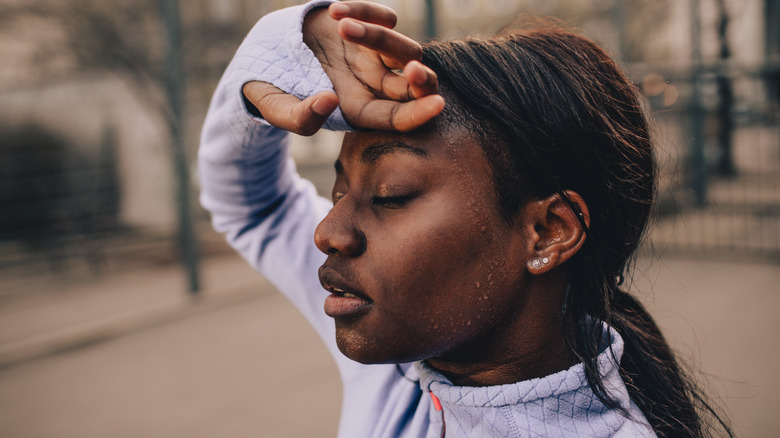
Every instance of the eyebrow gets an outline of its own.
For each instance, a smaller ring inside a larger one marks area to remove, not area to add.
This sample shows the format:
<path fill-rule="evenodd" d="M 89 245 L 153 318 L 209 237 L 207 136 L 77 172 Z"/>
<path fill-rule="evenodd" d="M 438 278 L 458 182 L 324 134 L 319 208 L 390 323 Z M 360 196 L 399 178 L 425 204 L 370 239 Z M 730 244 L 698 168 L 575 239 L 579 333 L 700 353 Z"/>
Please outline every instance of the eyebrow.
<path fill-rule="evenodd" d="M 382 142 L 373 144 L 367 147 L 362 153 L 360 159 L 361 162 L 367 164 L 372 164 L 374 163 L 383 156 L 399 152 L 410 153 L 416 156 L 427 158 L 429 153 L 426 150 L 398 141 L 392 142 Z M 334 166 L 337 174 L 343 174 L 344 172 L 343 164 L 340 160 L 336 160 Z"/>
<path fill-rule="evenodd" d="M 399 141 L 395 141 L 393 142 L 385 142 L 372 144 L 363 151 L 361 155 L 361 162 L 368 164 L 372 164 L 382 157 L 382 156 L 398 152 L 404 152 L 411 153 L 417 156 L 423 157 L 427 157 L 428 153 L 424 150 Z"/>

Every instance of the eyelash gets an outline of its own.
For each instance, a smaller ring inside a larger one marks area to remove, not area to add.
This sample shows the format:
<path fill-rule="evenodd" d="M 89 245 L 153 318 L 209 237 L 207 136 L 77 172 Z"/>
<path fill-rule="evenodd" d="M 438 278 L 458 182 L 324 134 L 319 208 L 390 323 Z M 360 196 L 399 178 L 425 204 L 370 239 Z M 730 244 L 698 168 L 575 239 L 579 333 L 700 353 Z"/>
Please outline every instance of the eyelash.
<path fill-rule="evenodd" d="M 399 196 L 391 196 L 383 197 L 377 196 L 373 197 L 372 201 L 375 206 L 379 206 L 384 208 L 393 209 L 400 208 L 404 206 L 413 199 L 414 195 L 403 195 Z"/>
<path fill-rule="evenodd" d="M 404 206 L 413 199 L 414 195 L 401 195 L 399 196 L 376 196 L 372 198 L 373 205 L 389 209 L 396 209 Z M 334 205 L 346 194 L 337 192 L 332 195 Z"/>

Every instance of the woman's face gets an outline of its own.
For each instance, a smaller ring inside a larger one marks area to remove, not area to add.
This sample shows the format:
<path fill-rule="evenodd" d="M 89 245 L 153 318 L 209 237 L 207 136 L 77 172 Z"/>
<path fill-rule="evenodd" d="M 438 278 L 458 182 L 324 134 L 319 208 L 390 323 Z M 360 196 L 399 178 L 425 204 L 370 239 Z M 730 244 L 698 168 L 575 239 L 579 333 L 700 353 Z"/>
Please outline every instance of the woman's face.
<path fill-rule="evenodd" d="M 346 356 L 363 363 L 387 363 L 446 357 L 457 361 L 460 354 L 473 356 L 487 339 L 500 339 L 516 321 L 526 274 L 524 268 L 531 254 L 521 227 L 503 221 L 497 208 L 489 166 L 475 140 L 461 130 L 441 132 L 433 131 L 409 135 L 377 132 L 355 132 L 346 135 L 336 166 L 337 176 L 333 191 L 334 207 L 316 229 L 315 244 L 329 257 L 318 272 L 324 288 L 332 293 L 326 300 L 325 312 L 335 319 L 337 344 Z"/>

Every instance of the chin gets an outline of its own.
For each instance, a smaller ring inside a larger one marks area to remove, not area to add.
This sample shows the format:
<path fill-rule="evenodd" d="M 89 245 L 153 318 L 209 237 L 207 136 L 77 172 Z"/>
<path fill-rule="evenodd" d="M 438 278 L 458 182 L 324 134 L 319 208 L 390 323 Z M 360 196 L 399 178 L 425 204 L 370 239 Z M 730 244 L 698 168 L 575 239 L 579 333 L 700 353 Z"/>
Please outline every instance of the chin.
<path fill-rule="evenodd" d="M 375 364 L 391 364 L 412 362 L 426 358 L 415 352 L 404 351 L 398 348 L 398 346 L 384 345 L 380 342 L 369 340 L 359 336 L 347 336 L 337 333 L 336 340 L 339 350 L 348 358 L 359 363 L 368 365 Z"/>

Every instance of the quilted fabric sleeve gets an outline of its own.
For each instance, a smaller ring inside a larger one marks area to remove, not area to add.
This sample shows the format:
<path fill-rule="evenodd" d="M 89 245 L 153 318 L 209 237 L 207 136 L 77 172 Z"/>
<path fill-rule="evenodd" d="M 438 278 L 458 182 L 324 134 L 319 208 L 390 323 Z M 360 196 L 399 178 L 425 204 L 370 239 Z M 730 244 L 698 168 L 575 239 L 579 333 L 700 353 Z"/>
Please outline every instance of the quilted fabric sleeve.
<path fill-rule="evenodd" d="M 300 7 L 288 8 L 266 15 L 252 29 L 238 50 L 224 79 L 231 84 L 230 89 L 241 97 L 241 89 L 247 81 L 261 81 L 271 83 L 281 90 L 303 99 L 322 91 L 333 91 L 332 84 L 314 55 L 305 44 L 302 37 L 302 25 L 305 15 L 312 9 L 329 5 L 333 0 L 317 0 Z M 352 129 L 345 121 L 338 108 L 324 125 L 325 129 L 344 131 Z M 263 123 L 263 119 L 255 119 Z"/>
<path fill-rule="evenodd" d="M 326 293 L 319 284 L 317 268 L 325 259 L 314 245 L 313 237 L 316 226 L 329 210 L 332 203 L 316 195 L 313 185 L 299 177 L 288 151 L 289 135 L 252 116 L 245 106 L 241 88 L 247 81 L 258 80 L 269 82 L 302 98 L 330 87 L 330 83 L 313 55 L 301 40 L 301 24 L 307 11 L 330 2 L 316 1 L 303 6 L 278 11 L 261 19 L 241 45 L 218 85 L 212 100 L 203 128 L 199 153 L 199 173 L 201 185 L 201 203 L 211 214 L 214 228 L 225 234 L 229 243 L 254 267 L 262 273 L 293 302 L 314 327 L 334 355 L 342 358 L 335 345 L 332 320 L 325 315 L 322 309 Z M 329 127 L 339 129 L 349 128 L 338 113 L 329 120 Z"/>

